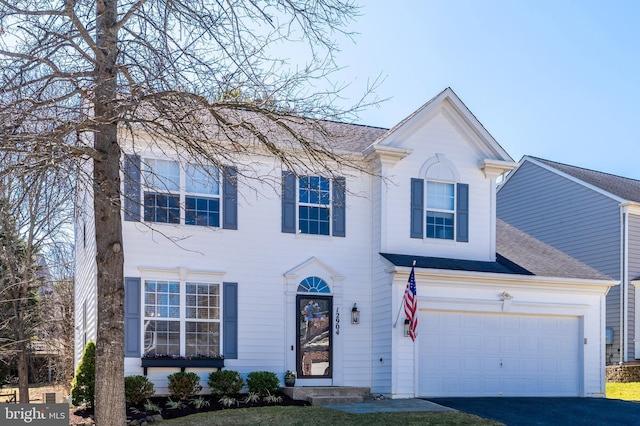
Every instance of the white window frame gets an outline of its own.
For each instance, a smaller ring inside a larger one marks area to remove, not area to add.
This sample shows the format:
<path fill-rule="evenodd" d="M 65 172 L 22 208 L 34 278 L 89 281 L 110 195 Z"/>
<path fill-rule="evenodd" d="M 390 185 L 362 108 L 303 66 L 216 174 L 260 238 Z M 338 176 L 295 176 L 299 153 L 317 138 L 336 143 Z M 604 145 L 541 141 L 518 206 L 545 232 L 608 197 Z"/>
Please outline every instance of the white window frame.
<path fill-rule="evenodd" d="M 425 179 L 424 196 L 425 215 L 424 220 L 425 229 L 424 236 L 425 239 L 433 240 L 456 241 L 456 234 L 457 230 L 456 223 L 456 214 L 457 190 L 457 186 L 455 182 L 447 181 L 442 181 L 434 179 Z M 428 220 L 429 216 L 429 212 L 447 214 L 451 214 L 452 218 L 452 223 L 451 227 L 453 231 L 450 239 L 448 238 L 433 236 L 429 236 L 429 225 Z M 452 208 L 450 209 L 438 207 L 429 207 L 429 183 L 445 185 L 449 185 L 453 188 L 452 204 Z"/>
<path fill-rule="evenodd" d="M 296 196 L 297 222 L 298 232 L 305 235 L 332 236 L 332 224 L 333 208 L 332 204 L 333 184 L 334 184 L 332 179 L 317 175 L 306 175 L 300 176 L 296 180 Z M 301 222 L 300 207 L 308 207 L 324 209 L 328 211 L 328 233 L 319 233 L 303 232 L 302 228 L 300 225 Z M 305 202 L 301 201 L 300 193 L 302 189 L 301 180 L 305 178 L 309 179 L 314 178 L 323 179 L 328 182 L 328 201 L 325 205 L 322 201 L 319 193 L 319 203 Z"/>
<path fill-rule="evenodd" d="M 189 163 L 184 166 L 178 161 L 149 157 L 143 159 L 143 177 L 142 181 L 143 195 L 143 213 L 142 217 L 145 222 L 158 224 L 183 225 L 187 225 L 187 204 L 186 201 L 187 197 L 212 200 L 217 200 L 218 206 L 217 217 L 218 215 L 217 225 L 201 225 L 197 223 L 192 223 L 188 224 L 194 226 L 204 226 L 216 228 L 220 228 L 222 220 L 222 194 L 223 188 L 220 169 L 212 165 L 202 165 L 195 163 Z M 149 194 L 178 195 L 179 214 L 179 218 L 178 222 L 163 222 L 152 220 L 146 220 L 145 210 L 146 208 L 145 196 Z M 217 193 L 187 191 L 188 167 L 205 168 L 213 168 L 217 175 L 208 178 L 216 181 Z M 165 161 L 177 164 L 179 171 L 179 175 L 177 185 L 177 189 L 162 187 L 162 185 L 153 185 L 151 181 L 156 179 L 162 182 L 166 180 L 166 177 L 159 175 L 159 179 L 155 178 L 151 164 L 158 161 Z"/>
<path fill-rule="evenodd" d="M 222 322 L 223 314 L 223 286 L 221 282 L 197 279 L 181 280 L 162 278 L 152 278 L 148 277 L 142 279 L 142 327 L 142 337 L 143 356 L 147 354 L 146 335 L 146 327 L 147 321 L 173 321 L 179 324 L 179 354 L 167 354 L 160 352 L 163 355 L 171 355 L 186 356 L 187 340 L 186 322 L 202 322 L 218 324 L 218 355 L 222 355 L 223 351 L 223 326 Z M 162 317 L 147 315 L 147 282 L 164 283 L 177 283 L 179 290 L 179 312 L 178 317 Z M 186 303 L 187 297 L 186 290 L 188 284 L 200 284 L 213 285 L 218 287 L 217 297 L 218 301 L 217 311 L 219 317 L 204 319 L 187 317 L 187 308 Z"/>

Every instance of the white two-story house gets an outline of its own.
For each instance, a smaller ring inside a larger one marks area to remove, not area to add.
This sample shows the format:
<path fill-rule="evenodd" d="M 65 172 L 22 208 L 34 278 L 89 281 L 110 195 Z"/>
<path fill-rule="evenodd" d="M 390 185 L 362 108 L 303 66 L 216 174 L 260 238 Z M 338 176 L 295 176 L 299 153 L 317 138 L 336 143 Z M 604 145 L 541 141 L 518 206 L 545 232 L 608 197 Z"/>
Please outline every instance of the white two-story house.
<path fill-rule="evenodd" d="M 446 89 L 392 129 L 333 123 L 336 151 L 354 161 L 354 167 L 336 165 L 331 174 L 307 174 L 287 168 L 265 151 L 238 156 L 232 163 L 207 167 L 159 147 L 136 142 L 123 158 L 125 315 L 125 374 L 147 374 L 159 392 L 166 391 L 167 376 L 181 367 L 148 361 L 152 358 L 224 355 L 224 368 L 246 373 L 261 370 L 298 372 L 296 386 L 358 386 L 394 398 L 422 396 L 604 396 L 604 310 L 606 293 L 617 282 L 496 219 L 496 180 L 516 164 L 451 90 Z M 76 356 L 78 361 L 85 341 L 95 337 L 96 287 L 91 194 L 86 190 L 78 199 L 77 229 Z M 414 263 L 419 321 L 415 341 L 405 335 L 403 297 Z M 211 368 L 182 363 L 182 367 L 200 373 L 204 380 Z"/>

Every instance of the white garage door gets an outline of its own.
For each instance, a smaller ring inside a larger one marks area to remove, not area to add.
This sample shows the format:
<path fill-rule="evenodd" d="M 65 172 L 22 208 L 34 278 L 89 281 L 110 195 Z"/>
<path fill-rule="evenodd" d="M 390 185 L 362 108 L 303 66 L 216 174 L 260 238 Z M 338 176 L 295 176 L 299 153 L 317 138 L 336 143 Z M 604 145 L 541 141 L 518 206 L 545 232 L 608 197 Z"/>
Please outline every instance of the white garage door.
<path fill-rule="evenodd" d="M 420 333 L 416 343 L 420 345 L 419 384 L 419 396 L 578 396 L 580 388 L 579 372 L 581 368 L 579 345 L 580 341 L 578 317 L 535 316 L 442 312 L 422 312 L 420 319 Z"/>

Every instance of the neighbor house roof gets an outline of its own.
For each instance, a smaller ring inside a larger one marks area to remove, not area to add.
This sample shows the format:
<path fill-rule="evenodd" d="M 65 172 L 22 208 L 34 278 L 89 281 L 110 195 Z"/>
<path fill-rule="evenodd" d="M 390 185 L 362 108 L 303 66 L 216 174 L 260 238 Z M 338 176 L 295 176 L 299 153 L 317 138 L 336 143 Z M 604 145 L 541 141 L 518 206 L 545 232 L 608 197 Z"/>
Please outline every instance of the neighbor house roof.
<path fill-rule="evenodd" d="M 633 179 L 610 174 L 556 162 L 527 155 L 524 159 L 528 158 L 546 165 L 573 177 L 603 190 L 628 201 L 636 202 L 640 202 L 640 181 Z"/>
<path fill-rule="evenodd" d="M 496 250 L 500 255 L 530 272 L 534 275 L 542 276 L 602 280 L 612 280 L 613 278 L 602 273 L 557 249 L 540 241 L 528 234 L 497 218 L 496 223 Z"/>
<path fill-rule="evenodd" d="M 497 219 L 496 229 L 497 239 L 496 243 L 497 247 L 496 260 L 494 262 L 398 254 L 380 253 L 383 257 L 396 266 L 410 267 L 416 261 L 415 267 L 436 269 L 528 275 L 562 278 L 571 278 L 601 280 L 612 280 L 612 278 L 517 229 L 501 220 Z"/>

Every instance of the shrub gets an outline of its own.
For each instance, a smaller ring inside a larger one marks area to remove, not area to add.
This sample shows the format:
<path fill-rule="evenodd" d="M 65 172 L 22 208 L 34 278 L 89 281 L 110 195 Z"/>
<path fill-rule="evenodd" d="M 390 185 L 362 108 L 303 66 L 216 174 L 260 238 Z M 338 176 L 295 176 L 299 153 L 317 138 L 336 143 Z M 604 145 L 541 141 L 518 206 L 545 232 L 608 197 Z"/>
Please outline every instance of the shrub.
<path fill-rule="evenodd" d="M 73 405 L 79 406 L 85 403 L 92 407 L 94 406 L 95 398 L 95 344 L 93 341 L 89 341 L 85 347 L 82 358 L 79 365 L 72 383 L 71 396 Z"/>
<path fill-rule="evenodd" d="M 280 380 L 275 373 L 266 371 L 250 372 L 247 377 L 247 385 L 249 389 L 249 392 L 255 392 L 261 396 L 265 396 L 278 392 Z"/>
<path fill-rule="evenodd" d="M 127 406 L 136 405 L 151 397 L 155 394 L 153 382 L 152 384 L 146 376 L 135 375 L 137 376 L 127 376 L 124 378 L 125 390 L 125 398 Z"/>
<path fill-rule="evenodd" d="M 211 389 L 211 393 L 214 395 L 236 395 L 241 391 L 244 381 L 239 373 L 233 370 L 217 370 L 219 371 L 214 371 L 209 374 L 208 383 Z"/>
<path fill-rule="evenodd" d="M 199 383 L 200 379 L 196 373 L 190 372 L 178 372 L 168 376 L 169 383 L 168 387 L 170 394 L 184 400 L 188 399 L 189 396 L 197 394 L 201 391 L 202 387 Z"/>

